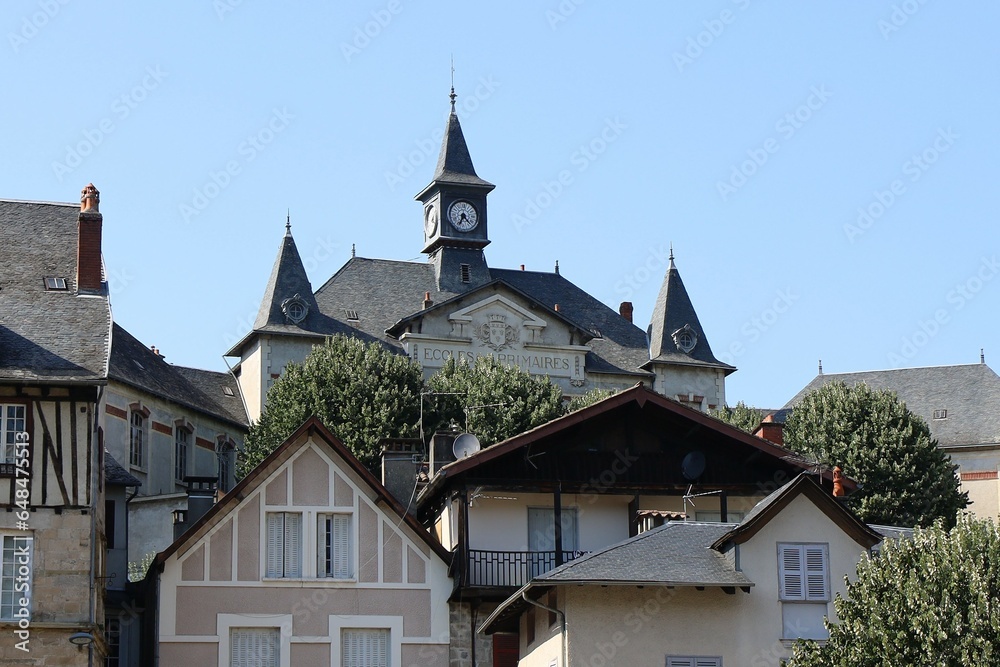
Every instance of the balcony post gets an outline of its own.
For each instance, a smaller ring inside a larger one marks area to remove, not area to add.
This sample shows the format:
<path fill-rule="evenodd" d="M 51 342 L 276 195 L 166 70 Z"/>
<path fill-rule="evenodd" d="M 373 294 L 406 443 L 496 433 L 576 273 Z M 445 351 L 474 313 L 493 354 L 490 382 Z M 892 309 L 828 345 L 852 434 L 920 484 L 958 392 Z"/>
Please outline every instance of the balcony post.
<path fill-rule="evenodd" d="M 561 515 L 562 511 L 561 504 L 561 483 L 558 483 L 553 494 L 554 537 L 555 559 L 556 568 L 563 564 L 563 550 L 562 527 Z"/>

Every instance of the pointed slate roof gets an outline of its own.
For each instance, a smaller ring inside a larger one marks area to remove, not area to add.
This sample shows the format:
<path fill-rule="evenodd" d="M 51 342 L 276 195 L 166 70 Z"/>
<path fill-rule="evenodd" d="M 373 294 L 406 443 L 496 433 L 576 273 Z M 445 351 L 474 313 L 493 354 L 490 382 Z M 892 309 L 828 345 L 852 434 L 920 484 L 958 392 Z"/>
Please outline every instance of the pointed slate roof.
<path fill-rule="evenodd" d="M 452 94 L 452 109 L 449 115 L 437 166 L 431 183 L 446 183 L 479 186 L 492 190 L 495 186 L 491 183 L 477 176 L 454 105 L 454 88 Z"/>
<path fill-rule="evenodd" d="M 649 362 L 646 367 L 655 362 L 672 363 L 684 365 L 709 366 L 725 369 L 727 375 L 735 371 L 735 367 L 723 363 L 716 359 L 677 269 L 671 252 L 668 269 L 655 304 L 649 329 Z M 674 334 L 686 329 L 694 341 L 694 347 L 685 352 L 674 339 Z"/>
<path fill-rule="evenodd" d="M 286 225 L 286 231 L 268 282 L 258 315 L 254 324 L 254 330 L 264 330 L 271 326 L 277 326 L 283 329 L 289 325 L 308 330 L 309 315 L 316 314 L 318 310 L 311 286 L 290 230 L 290 225 Z M 302 322 L 296 324 L 286 316 L 282 309 L 282 302 L 297 294 L 308 307 L 310 311 Z"/>

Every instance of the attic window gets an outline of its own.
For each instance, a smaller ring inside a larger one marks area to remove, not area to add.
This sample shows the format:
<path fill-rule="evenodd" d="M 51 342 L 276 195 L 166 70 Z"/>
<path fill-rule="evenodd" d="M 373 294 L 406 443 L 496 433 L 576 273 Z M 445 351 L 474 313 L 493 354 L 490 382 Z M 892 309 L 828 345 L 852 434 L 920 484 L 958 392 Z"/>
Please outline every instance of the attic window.
<path fill-rule="evenodd" d="M 678 349 L 685 353 L 690 353 L 693 348 L 697 345 L 698 339 L 697 334 L 689 324 L 685 325 L 672 333 L 672 337 Z"/>
<path fill-rule="evenodd" d="M 933 410 L 933 419 L 937 420 L 942 419 L 947 419 L 947 409 L 941 409 L 939 410 Z"/>
<path fill-rule="evenodd" d="M 466 283 L 471 282 L 471 275 L 470 264 L 460 264 L 461 282 Z"/>
<path fill-rule="evenodd" d="M 234 394 L 233 390 L 228 386 L 225 386 L 222 388 L 224 395 L 232 397 Z"/>
<path fill-rule="evenodd" d="M 289 320 L 296 324 L 300 323 L 304 319 L 308 313 L 308 306 L 298 293 L 292 297 L 284 300 L 281 305 L 282 310 Z"/>
<path fill-rule="evenodd" d="M 62 277 L 46 276 L 44 279 L 45 289 L 51 291 L 66 291 L 68 288 L 66 278 Z"/>
<path fill-rule="evenodd" d="M 349 321 L 359 321 L 359 316 L 356 310 L 349 309 L 345 309 L 346 316 Z"/>

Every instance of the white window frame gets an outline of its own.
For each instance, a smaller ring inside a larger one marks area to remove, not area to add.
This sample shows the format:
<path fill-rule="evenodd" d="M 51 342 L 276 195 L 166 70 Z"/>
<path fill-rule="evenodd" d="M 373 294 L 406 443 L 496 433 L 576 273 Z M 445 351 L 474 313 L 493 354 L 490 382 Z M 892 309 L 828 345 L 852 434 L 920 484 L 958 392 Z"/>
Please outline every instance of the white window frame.
<path fill-rule="evenodd" d="M 22 403 L 0 403 L 0 442 L 3 446 L 0 456 L 0 463 L 7 464 L 14 464 L 17 458 L 18 444 L 18 433 L 26 432 L 27 428 L 28 406 Z M 8 412 L 13 409 L 15 413 L 12 417 Z M 21 411 L 20 417 L 16 414 L 18 407 Z"/>
<path fill-rule="evenodd" d="M 281 631 L 279 627 L 231 627 L 229 632 L 230 636 L 230 667 L 281 667 L 280 653 L 281 641 Z M 256 651 L 256 655 L 237 657 L 237 642 L 239 634 L 248 635 L 256 635 L 260 637 L 266 637 L 274 640 L 273 660 L 269 660 L 265 663 L 260 651 Z"/>
<path fill-rule="evenodd" d="M 347 512 L 317 512 L 316 547 L 317 560 L 316 565 L 316 577 L 321 578 L 327 578 L 335 580 L 351 580 L 355 579 L 354 570 L 354 554 L 353 513 Z M 338 532 L 339 546 L 335 543 L 330 545 L 332 553 L 330 559 L 326 557 L 328 528 L 332 525 Z M 330 569 L 326 566 L 330 560 Z"/>
<path fill-rule="evenodd" d="M 267 511 L 265 515 L 265 544 L 264 577 L 268 579 L 301 579 L 303 575 L 302 547 L 305 538 L 302 512 Z M 297 527 L 288 523 L 289 517 L 296 517 Z M 272 537 L 272 525 L 277 533 Z M 277 528 L 280 516 L 280 527 Z"/>
<path fill-rule="evenodd" d="M 829 602 L 831 598 L 829 548 L 828 543 L 777 543 L 778 559 L 779 599 L 783 602 Z M 793 555 L 797 560 L 797 567 L 793 567 Z M 817 591 L 817 585 L 823 588 Z"/>
<path fill-rule="evenodd" d="M 389 667 L 399 667 L 402 663 L 401 651 L 403 632 L 403 616 L 347 616 L 329 615 L 329 636 L 331 640 L 331 667 L 344 667 L 342 663 L 342 631 L 346 629 L 380 629 L 389 631 Z"/>
<path fill-rule="evenodd" d="M 292 614 L 227 614 L 219 613 L 217 617 L 217 635 L 219 639 L 219 665 L 230 666 L 231 662 L 231 630 L 235 628 L 278 628 L 280 641 L 279 648 L 279 665 L 285 666 L 291 664 L 290 655 L 290 642 L 292 635 Z"/>
<path fill-rule="evenodd" d="M 3 567 L 0 571 L 0 621 L 16 621 L 24 617 L 17 614 L 26 607 L 20 603 L 26 599 L 29 619 L 32 606 L 32 574 L 34 562 L 34 552 L 33 535 L 29 533 L 16 533 L 6 532 L 0 534 L 0 563 Z M 20 562 L 22 554 L 21 549 L 27 546 L 28 563 Z"/>

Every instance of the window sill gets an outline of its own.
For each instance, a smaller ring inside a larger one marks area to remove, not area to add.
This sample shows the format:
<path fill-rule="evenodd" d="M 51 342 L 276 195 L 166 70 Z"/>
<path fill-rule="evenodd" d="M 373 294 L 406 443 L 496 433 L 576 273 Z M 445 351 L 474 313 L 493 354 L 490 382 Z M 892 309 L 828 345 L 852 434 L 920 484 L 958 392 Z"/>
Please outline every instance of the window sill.
<path fill-rule="evenodd" d="M 263 576 L 261 581 L 267 583 L 277 583 L 284 582 L 300 584 L 305 583 L 318 583 L 341 584 L 355 584 L 359 581 L 355 578 L 345 579 L 329 577 L 271 577 Z"/>

